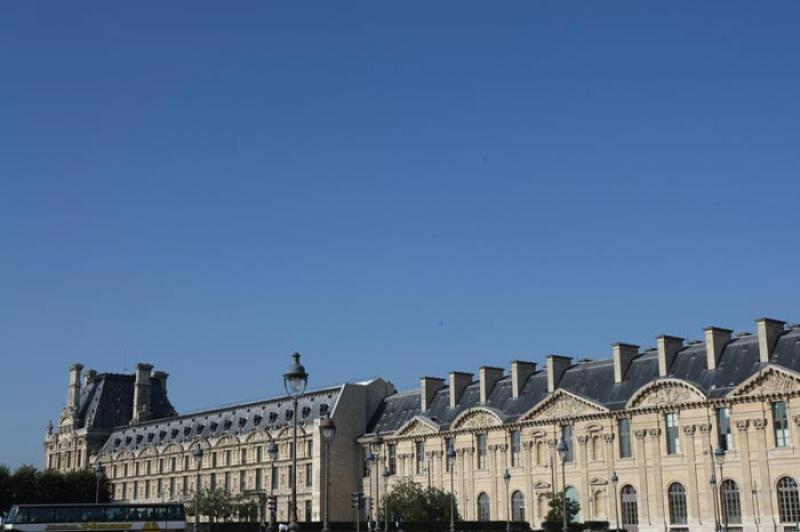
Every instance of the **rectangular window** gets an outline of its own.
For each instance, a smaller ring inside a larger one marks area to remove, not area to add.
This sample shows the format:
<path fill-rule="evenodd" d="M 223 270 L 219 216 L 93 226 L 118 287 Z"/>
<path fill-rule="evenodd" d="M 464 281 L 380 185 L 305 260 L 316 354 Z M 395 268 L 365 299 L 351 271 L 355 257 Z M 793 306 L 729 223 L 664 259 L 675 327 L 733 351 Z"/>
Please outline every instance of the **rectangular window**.
<path fill-rule="evenodd" d="M 163 459 L 159 459 L 158 464 L 158 471 L 157 471 L 159 474 L 164 472 L 164 461 Z"/>
<path fill-rule="evenodd" d="M 241 449 L 240 454 L 240 464 L 246 464 L 247 462 L 247 454 L 246 449 Z"/>
<path fill-rule="evenodd" d="M 415 444 L 415 461 L 416 465 L 415 472 L 417 474 L 424 474 L 425 470 L 424 442 L 418 440 Z"/>
<path fill-rule="evenodd" d="M 396 450 L 396 444 L 388 444 L 387 448 L 388 460 L 388 469 L 391 476 L 396 474 L 397 461 Z"/>
<path fill-rule="evenodd" d="M 212 468 L 216 468 L 217 466 L 217 453 L 211 453 L 211 466 Z M 228 465 L 230 464 L 225 464 Z"/>
<path fill-rule="evenodd" d="M 190 458 L 188 455 L 184 457 L 184 461 L 183 468 L 185 471 L 190 469 Z"/>
<path fill-rule="evenodd" d="M 151 486 L 151 482 L 149 481 L 145 481 L 145 499 L 149 499 L 150 497 Z"/>
<path fill-rule="evenodd" d="M 138 499 L 139 497 L 139 485 L 138 481 L 134 481 L 133 486 L 133 493 L 132 498 Z"/>
<path fill-rule="evenodd" d="M 574 455 L 573 434 L 573 427 L 570 425 L 563 425 L 561 428 L 561 434 L 562 440 L 567 444 L 567 450 L 565 458 L 566 462 L 570 463 L 574 461 Z"/>
<path fill-rule="evenodd" d="M 486 469 L 486 458 L 487 454 L 486 439 L 486 434 L 476 434 L 477 460 L 477 467 L 481 470 Z"/>
<path fill-rule="evenodd" d="M 176 465 L 176 458 L 174 457 L 172 457 L 170 463 L 171 472 L 175 472 L 177 470 Z"/>
<path fill-rule="evenodd" d="M 134 466 L 134 476 L 138 477 L 140 472 L 140 466 L 139 462 L 136 462 Z"/>
<path fill-rule="evenodd" d="M 305 466 L 305 470 L 306 486 L 308 487 L 312 487 L 313 485 L 313 470 L 312 463 L 306 463 Z"/>
<path fill-rule="evenodd" d="M 788 447 L 790 444 L 790 439 L 788 419 L 787 406 L 784 401 L 772 403 L 773 422 L 775 435 L 775 443 L 776 447 Z"/>
<path fill-rule="evenodd" d="M 623 418 L 618 420 L 619 442 L 619 454 L 620 458 L 632 458 L 632 453 L 631 436 L 630 419 L 626 418 Z"/>
<path fill-rule="evenodd" d="M 127 463 L 123 465 L 123 475 L 124 477 L 128 477 L 128 465 Z"/>
<path fill-rule="evenodd" d="M 312 501 L 310 500 L 306 500 L 305 503 L 305 513 L 304 517 L 306 522 L 311 522 L 312 518 Z"/>
<path fill-rule="evenodd" d="M 511 466 L 515 467 L 519 466 L 520 458 L 520 432 L 516 430 L 510 433 L 510 437 L 511 457 Z"/>
<path fill-rule="evenodd" d="M 451 468 L 451 460 L 449 457 L 449 452 L 453 447 L 454 443 L 452 438 L 446 438 L 445 441 L 444 457 L 443 455 L 445 466 L 445 472 L 449 472 Z"/>
<path fill-rule="evenodd" d="M 731 429 L 730 416 L 730 411 L 728 407 L 721 407 L 717 409 L 718 444 L 721 449 L 728 451 L 733 449 L 733 437 Z"/>
<path fill-rule="evenodd" d="M 313 455 L 313 440 L 309 439 L 306 444 L 306 457 L 311 458 Z"/>
<path fill-rule="evenodd" d="M 277 491 L 279 486 L 279 480 L 277 468 L 276 466 L 272 466 L 271 469 L 271 488 L 273 491 Z"/>
<path fill-rule="evenodd" d="M 232 452 L 231 450 L 227 450 L 226 452 L 225 450 L 225 466 L 228 466 L 232 465 Z"/>
<path fill-rule="evenodd" d="M 258 468 L 255 472 L 255 490 L 259 491 L 263 489 L 263 470 Z"/>
<path fill-rule="evenodd" d="M 163 479 L 158 477 L 157 482 L 156 496 L 160 498 L 163 496 Z"/>
<path fill-rule="evenodd" d="M 259 462 L 259 463 L 263 461 L 263 446 L 258 446 L 256 449 L 256 461 Z"/>
<path fill-rule="evenodd" d="M 670 455 L 680 454 L 681 450 L 679 432 L 679 420 L 677 412 L 666 413 L 665 418 L 667 446 L 667 454 Z"/>
<path fill-rule="evenodd" d="M 239 493 L 244 493 L 246 490 L 246 473 L 244 470 L 240 470 L 242 471 L 239 471 Z"/>
<path fill-rule="evenodd" d="M 225 472 L 224 475 L 224 488 L 227 493 L 231 493 L 232 491 L 232 486 L 231 473 L 229 472 Z"/>
<path fill-rule="evenodd" d="M 169 482 L 169 494 L 168 492 L 169 499 L 172 499 L 175 495 L 175 477 L 170 477 Z"/>
<path fill-rule="evenodd" d="M 188 485 L 189 477 L 187 476 L 183 476 L 182 481 L 182 493 L 184 496 L 188 494 Z"/>

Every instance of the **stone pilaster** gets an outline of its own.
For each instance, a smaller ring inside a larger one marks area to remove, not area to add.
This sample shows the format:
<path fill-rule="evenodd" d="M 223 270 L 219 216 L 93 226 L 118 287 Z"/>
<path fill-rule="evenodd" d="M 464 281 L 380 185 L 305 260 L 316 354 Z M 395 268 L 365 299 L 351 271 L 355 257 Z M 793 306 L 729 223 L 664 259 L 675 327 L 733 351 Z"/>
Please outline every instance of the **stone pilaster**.
<path fill-rule="evenodd" d="M 640 524 L 644 525 L 648 525 L 652 524 L 650 508 L 649 488 L 648 480 L 646 451 L 645 438 L 647 434 L 647 430 L 639 429 L 634 432 L 636 443 L 636 454 L 639 472 L 639 484 L 641 496 L 641 504 L 639 505 L 641 513 L 640 520 Z"/>

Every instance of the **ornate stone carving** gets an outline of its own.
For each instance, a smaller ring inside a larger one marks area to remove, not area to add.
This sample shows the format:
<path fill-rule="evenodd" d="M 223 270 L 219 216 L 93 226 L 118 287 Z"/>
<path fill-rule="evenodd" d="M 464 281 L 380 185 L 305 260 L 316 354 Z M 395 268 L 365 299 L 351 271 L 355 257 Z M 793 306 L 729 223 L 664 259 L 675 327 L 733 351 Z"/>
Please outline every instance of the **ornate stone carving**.
<path fill-rule="evenodd" d="M 753 419 L 752 421 L 752 425 L 754 426 L 756 430 L 762 430 L 766 429 L 767 425 L 767 420 L 762 418 L 758 418 L 760 419 Z"/>
<path fill-rule="evenodd" d="M 735 423 L 738 430 L 743 433 L 748 431 L 750 422 L 749 421 L 749 420 L 744 419 L 746 420 L 739 420 Z"/>
<path fill-rule="evenodd" d="M 408 436 L 427 435 L 434 434 L 438 431 L 436 428 L 418 419 L 414 419 L 398 432 L 397 436 Z"/>
<path fill-rule="evenodd" d="M 585 445 L 588 443 L 588 439 L 589 439 L 587 435 L 579 435 L 577 438 L 579 444 L 581 445 Z"/>
<path fill-rule="evenodd" d="M 659 428 L 652 428 L 647 430 L 648 433 L 651 437 L 656 438 L 660 436 L 661 434 L 661 429 Z"/>
<path fill-rule="evenodd" d="M 705 398 L 687 384 L 675 381 L 656 383 L 633 398 L 631 402 L 631 406 L 636 407 L 647 407 L 669 405 L 688 402 L 705 400 Z"/>
<path fill-rule="evenodd" d="M 639 429 L 634 432 L 635 437 L 640 440 L 644 439 L 647 433 L 647 431 L 642 429 Z"/>
<path fill-rule="evenodd" d="M 760 395 L 783 394 L 791 392 L 800 391 L 800 383 L 797 378 L 774 368 L 767 368 L 761 374 L 754 377 L 750 381 L 743 383 L 740 390 L 736 392 L 736 395 Z"/>
<path fill-rule="evenodd" d="M 607 433 L 603 433 L 603 437 L 604 441 L 608 443 L 612 443 L 613 442 L 615 438 L 615 434 L 612 432 L 605 432 Z"/>
<path fill-rule="evenodd" d="M 553 396 L 547 400 L 540 406 L 535 407 L 530 413 L 523 416 L 523 419 L 535 419 L 568 418 L 590 414 L 594 414 L 606 411 L 586 401 L 581 400 L 574 396 L 562 392 L 562 393 Z"/>
<path fill-rule="evenodd" d="M 697 425 L 696 425 L 701 434 L 707 434 L 711 432 L 712 426 L 710 423 L 702 423 Z"/>
<path fill-rule="evenodd" d="M 498 416 L 486 410 L 477 410 L 470 412 L 466 412 L 454 421 L 454 428 L 460 429 L 465 428 L 469 429 L 474 428 L 483 428 L 500 425 L 502 422 Z"/>
<path fill-rule="evenodd" d="M 526 450 L 530 450 L 533 447 L 534 443 L 533 441 L 525 441 L 524 443 L 523 441 L 523 446 Z"/>
<path fill-rule="evenodd" d="M 686 425 L 682 427 L 684 433 L 688 436 L 692 436 L 695 434 L 696 430 L 696 426 L 694 425 Z"/>

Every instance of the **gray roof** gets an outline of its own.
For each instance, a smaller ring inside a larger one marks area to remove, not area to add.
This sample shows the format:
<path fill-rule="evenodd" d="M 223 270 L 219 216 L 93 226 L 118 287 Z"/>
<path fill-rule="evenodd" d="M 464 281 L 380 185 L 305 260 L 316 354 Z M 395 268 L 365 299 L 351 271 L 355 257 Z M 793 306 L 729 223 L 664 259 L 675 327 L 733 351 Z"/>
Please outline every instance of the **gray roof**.
<path fill-rule="evenodd" d="M 420 390 L 412 390 L 387 397 L 368 428 L 368 432 L 394 432 L 417 415 L 422 415 L 435 421 L 445 428 L 462 412 L 476 406 L 486 406 L 497 410 L 503 419 L 512 422 L 548 396 L 546 371 L 540 370 L 529 376 L 518 398 L 512 397 L 511 376 L 505 376 L 494 385 L 485 404 L 481 404 L 478 380 L 467 386 L 454 409 L 449 408 L 449 387 L 445 386 L 434 395 L 427 411 L 421 411 Z M 725 347 L 714 370 L 706 368 L 706 351 L 704 343 L 689 344 L 677 353 L 666 376 L 691 382 L 711 397 L 720 397 L 761 369 L 757 335 L 734 337 Z M 615 385 L 613 359 L 592 360 L 574 363 L 563 375 L 557 387 L 614 410 L 622 409 L 635 392 L 645 385 L 659 378 L 657 350 L 651 349 L 642 352 L 632 360 L 621 383 Z M 782 332 L 776 344 L 770 362 L 800 372 L 800 326 Z"/>
<path fill-rule="evenodd" d="M 291 398 L 285 396 L 186 414 L 156 421 L 152 421 L 118 428 L 111 434 L 103 447 L 102 452 L 134 451 L 148 447 L 163 446 L 172 443 L 190 442 L 197 438 L 218 437 L 225 434 L 232 435 L 246 434 L 258 429 L 269 431 L 277 430 L 290 424 L 294 415 Z M 331 413 L 343 387 L 337 386 L 308 392 L 299 400 L 298 409 L 300 416 L 298 420 L 300 425 L 313 422 L 321 416 Z"/>

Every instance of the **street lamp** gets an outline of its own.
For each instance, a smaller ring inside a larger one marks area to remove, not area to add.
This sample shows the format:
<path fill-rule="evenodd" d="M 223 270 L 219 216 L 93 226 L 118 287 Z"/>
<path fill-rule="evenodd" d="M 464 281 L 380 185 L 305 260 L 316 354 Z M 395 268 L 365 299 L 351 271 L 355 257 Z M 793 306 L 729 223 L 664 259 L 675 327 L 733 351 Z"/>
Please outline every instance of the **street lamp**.
<path fill-rule="evenodd" d="M 269 520 L 267 528 L 267 532 L 273 532 L 273 530 L 275 519 L 275 511 L 277 506 L 273 491 L 274 479 L 271 477 L 275 470 L 274 463 L 277 459 L 278 453 L 278 448 L 274 441 L 270 441 L 267 447 L 267 452 L 271 462 L 271 466 L 270 487 L 268 500 L 267 504 L 268 506 Z"/>
<path fill-rule="evenodd" d="M 450 523 L 449 532 L 455 532 L 455 505 L 454 482 L 454 472 L 456 452 L 452 444 L 447 451 L 447 458 L 449 462 L 450 484 Z"/>
<path fill-rule="evenodd" d="M 385 467 L 382 474 L 384 481 L 384 497 L 383 501 L 384 517 L 384 532 L 389 532 L 388 500 L 387 496 L 388 494 L 388 482 L 390 474 L 389 469 Z"/>
<path fill-rule="evenodd" d="M 197 471 L 196 474 L 195 503 L 195 527 L 194 532 L 199 532 L 200 497 L 201 487 L 201 478 L 200 473 L 204 451 L 204 450 L 198 442 L 194 448 L 192 454 L 196 462 Z"/>
<path fill-rule="evenodd" d="M 365 457 L 366 463 L 367 463 L 369 486 L 369 493 L 367 499 L 369 503 L 366 513 L 368 529 L 369 531 L 373 531 L 372 514 L 372 508 L 374 503 L 373 498 L 372 473 L 376 459 L 376 457 L 370 446 Z"/>
<path fill-rule="evenodd" d="M 508 470 L 506 468 L 503 478 L 505 485 L 506 493 L 507 511 L 506 528 L 506 532 L 510 532 L 511 528 L 511 504 L 509 492 L 509 488 L 511 476 Z"/>
<path fill-rule="evenodd" d="M 374 511 L 374 519 L 369 527 L 371 531 L 377 529 L 377 522 L 378 508 L 380 481 L 378 468 L 380 460 L 380 446 L 382 441 L 379 435 L 376 433 L 368 440 L 369 450 L 367 457 L 368 462 L 370 465 L 370 473 L 369 477 L 370 483 L 370 509 Z M 372 500 L 372 473 L 375 472 L 375 498 Z M 369 520 L 373 519 L 370 512 Z"/>
<path fill-rule="evenodd" d="M 325 445 L 325 503 L 324 524 L 322 530 L 324 532 L 329 532 L 329 472 L 330 450 L 330 444 L 334 437 L 336 432 L 336 426 L 330 417 L 326 415 L 320 422 L 319 426 L 321 435 Z"/>
<path fill-rule="evenodd" d="M 618 486 L 619 478 L 615 470 L 612 475 L 611 480 L 613 485 L 614 493 L 615 514 L 616 522 L 616 526 L 617 530 L 620 530 L 619 512 L 618 503 Z"/>
<path fill-rule="evenodd" d="M 96 504 L 100 504 L 100 487 L 104 474 L 104 469 L 102 463 L 98 460 L 95 465 L 96 487 Z"/>
<path fill-rule="evenodd" d="M 719 490 L 718 494 L 720 511 L 720 517 L 722 521 L 722 526 L 725 532 L 728 532 L 728 519 L 727 512 L 723 498 L 724 481 L 723 468 L 723 464 L 725 460 L 726 452 L 720 445 L 714 452 L 714 457 L 719 466 Z"/>
<path fill-rule="evenodd" d="M 568 446 L 563 437 L 558 443 L 556 448 L 561 460 L 562 478 L 562 528 L 563 532 L 569 532 L 568 525 L 566 493 L 565 465 L 567 460 Z"/>
<path fill-rule="evenodd" d="M 292 356 L 293 360 L 284 374 L 284 385 L 288 395 L 292 398 L 293 412 L 292 411 L 293 427 L 293 431 L 291 455 L 291 479 L 290 518 L 289 529 L 293 531 L 298 530 L 297 514 L 297 490 L 296 486 L 297 470 L 297 437 L 298 415 L 298 401 L 305 391 L 308 379 L 308 374 L 305 370 L 304 366 L 300 363 L 300 354 L 295 352 Z"/>
<path fill-rule="evenodd" d="M 720 522 L 718 508 L 717 485 L 717 481 L 713 463 L 712 461 L 712 471 L 710 476 L 709 483 L 712 494 L 712 498 L 714 507 L 715 527 L 715 531 L 720 531 Z"/>

